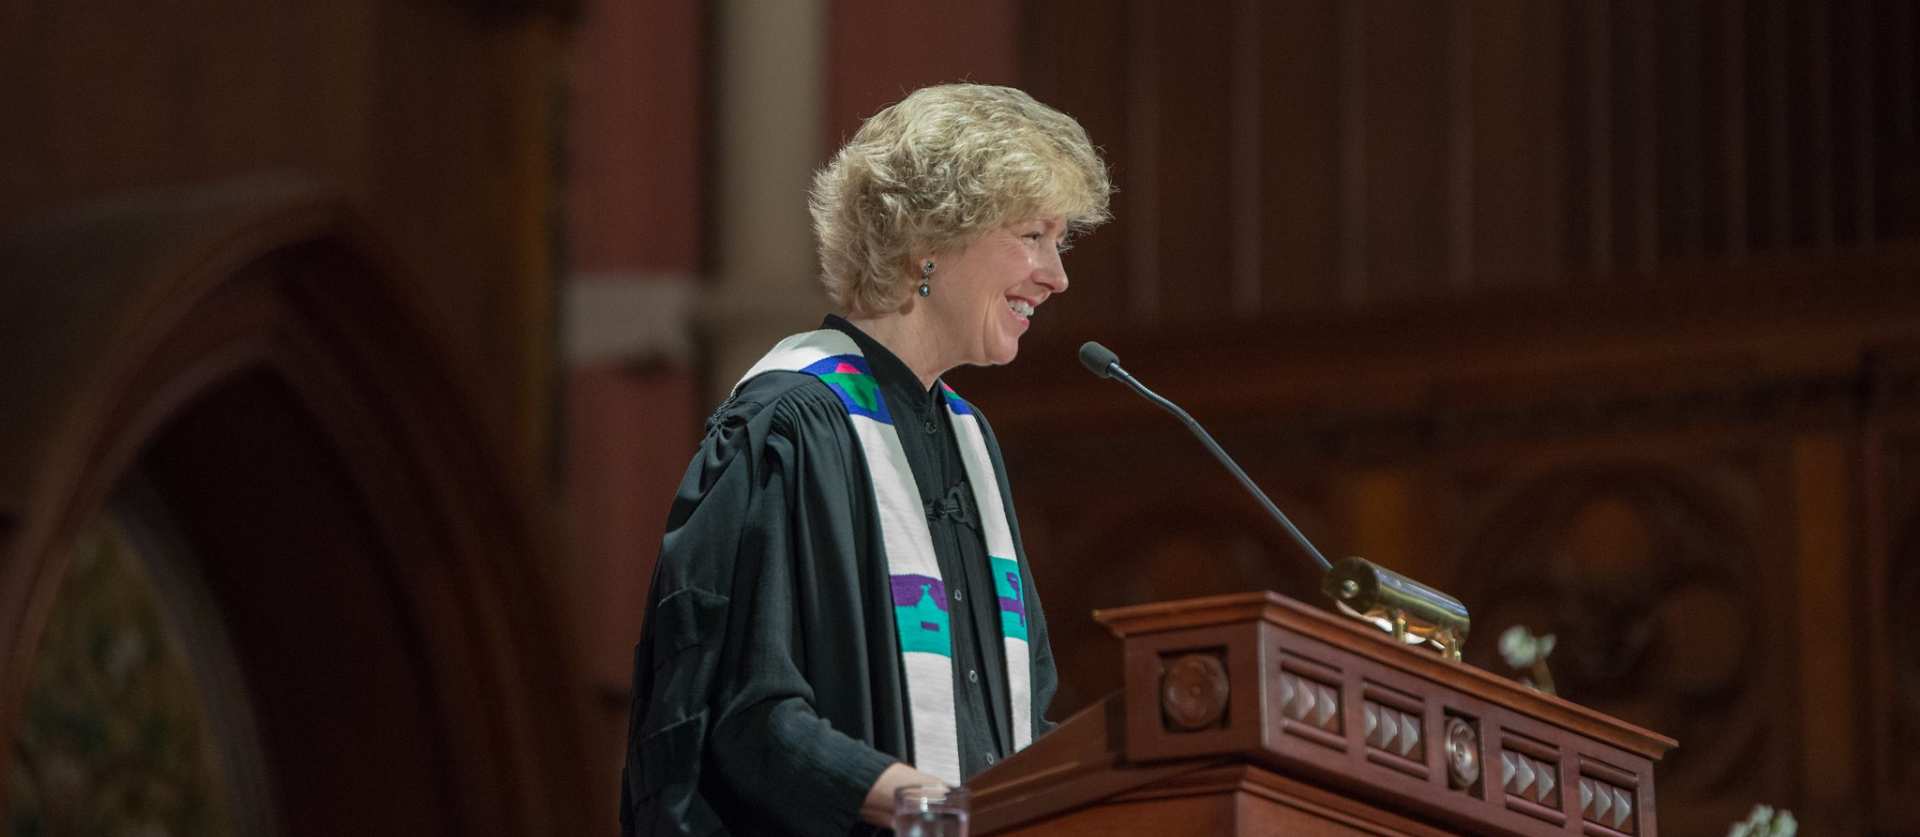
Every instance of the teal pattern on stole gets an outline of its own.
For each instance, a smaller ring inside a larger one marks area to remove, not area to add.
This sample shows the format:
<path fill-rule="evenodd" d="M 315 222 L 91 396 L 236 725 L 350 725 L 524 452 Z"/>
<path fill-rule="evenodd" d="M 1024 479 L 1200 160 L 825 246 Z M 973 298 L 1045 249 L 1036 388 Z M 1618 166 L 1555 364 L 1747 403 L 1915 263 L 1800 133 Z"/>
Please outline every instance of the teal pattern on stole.
<path fill-rule="evenodd" d="M 1000 610 L 1002 632 L 1005 637 L 1025 641 L 1029 638 L 1024 602 L 1023 587 L 1019 566 L 1015 559 L 991 556 L 990 561 L 995 590 Z"/>

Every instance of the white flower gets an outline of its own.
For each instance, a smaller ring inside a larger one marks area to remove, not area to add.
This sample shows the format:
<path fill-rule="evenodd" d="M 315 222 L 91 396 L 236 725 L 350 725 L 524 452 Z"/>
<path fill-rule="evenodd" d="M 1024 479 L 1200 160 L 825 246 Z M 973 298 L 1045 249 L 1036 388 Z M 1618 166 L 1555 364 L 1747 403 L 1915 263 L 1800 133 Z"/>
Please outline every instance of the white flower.
<path fill-rule="evenodd" d="M 1772 807 L 1762 804 L 1756 804 L 1745 821 L 1735 823 L 1729 827 L 1728 837 L 1794 837 L 1797 833 L 1797 821 L 1791 812 L 1786 810 L 1775 811 Z"/>
<path fill-rule="evenodd" d="M 1516 624 L 1502 633 L 1499 640 L 1499 652 L 1508 666 L 1517 669 L 1529 667 L 1536 662 L 1545 660 L 1552 652 L 1556 639 L 1555 635 L 1534 636 L 1524 625 Z"/>

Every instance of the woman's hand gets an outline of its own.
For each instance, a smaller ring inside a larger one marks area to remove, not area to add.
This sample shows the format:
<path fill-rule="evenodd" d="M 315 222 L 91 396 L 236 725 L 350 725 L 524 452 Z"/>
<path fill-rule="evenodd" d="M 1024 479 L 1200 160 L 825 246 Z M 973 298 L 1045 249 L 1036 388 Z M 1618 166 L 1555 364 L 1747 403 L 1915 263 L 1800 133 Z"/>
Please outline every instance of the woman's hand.
<path fill-rule="evenodd" d="M 895 762 L 881 774 L 870 789 L 860 810 L 860 817 L 866 823 L 883 828 L 891 828 L 895 792 L 898 788 L 925 785 L 945 785 L 942 780 L 906 764 Z"/>

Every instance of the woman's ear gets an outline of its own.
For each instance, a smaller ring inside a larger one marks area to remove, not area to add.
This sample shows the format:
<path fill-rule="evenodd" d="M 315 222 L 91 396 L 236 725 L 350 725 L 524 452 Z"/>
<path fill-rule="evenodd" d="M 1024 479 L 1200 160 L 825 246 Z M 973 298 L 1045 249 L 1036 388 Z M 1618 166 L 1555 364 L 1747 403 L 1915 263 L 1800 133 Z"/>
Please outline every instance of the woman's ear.
<path fill-rule="evenodd" d="M 908 250 L 909 260 L 905 267 L 909 275 L 917 278 L 921 276 L 925 269 L 925 265 L 932 261 L 937 267 L 938 257 L 931 247 L 917 246 Z"/>

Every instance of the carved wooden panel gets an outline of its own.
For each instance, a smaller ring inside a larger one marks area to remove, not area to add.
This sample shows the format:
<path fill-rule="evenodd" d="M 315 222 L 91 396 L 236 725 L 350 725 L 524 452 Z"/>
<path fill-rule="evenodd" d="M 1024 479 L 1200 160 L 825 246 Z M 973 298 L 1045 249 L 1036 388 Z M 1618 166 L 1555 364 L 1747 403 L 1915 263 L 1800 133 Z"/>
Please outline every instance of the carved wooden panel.
<path fill-rule="evenodd" d="M 1791 610 L 1791 556 L 1773 545 L 1783 540 L 1764 509 L 1782 507 L 1781 471 L 1762 448 L 1659 461 L 1619 455 L 1560 462 L 1533 472 L 1520 465 L 1481 487 L 1464 489 L 1469 506 L 1489 505 L 1464 541 L 1449 589 L 1471 604 L 1476 632 L 1467 660 L 1493 671 L 1508 672 L 1497 651 L 1499 634 L 1515 624 L 1558 637 L 1550 667 L 1562 696 L 1624 719 L 1685 738 L 1685 745 L 1661 763 L 1662 797 L 1686 802 L 1689 812 L 1673 811 L 1672 822 L 1680 833 L 1733 820 L 1757 799 L 1778 799 L 1792 793 L 1792 741 L 1776 722 L 1780 697 L 1796 690 L 1791 665 L 1769 650 L 1793 646 L 1792 630 L 1777 615 Z M 1529 766 L 1516 759 L 1513 768 L 1522 787 Z M 1590 809 L 1589 814 L 1608 824 L 1609 812 Z"/>
<path fill-rule="evenodd" d="M 1376 807 L 1406 813 L 1473 834 L 1557 834 L 1578 817 L 1603 828 L 1581 828 L 1587 834 L 1655 834 L 1653 765 L 1673 743 L 1563 703 L 1548 701 L 1509 682 L 1401 646 L 1371 629 L 1267 593 L 1150 604 L 1097 615 L 1124 641 L 1124 735 L 1114 741 L 1131 767 L 1185 760 L 1195 766 L 1219 759 L 1243 759 L 1341 791 L 1353 798 L 1349 813 Z M 1191 693 L 1166 686 L 1191 680 L 1189 670 L 1205 667 L 1220 677 L 1218 722 L 1198 728 L 1179 723 Z M 1004 796 L 995 786 L 1012 774 L 1086 766 L 1090 753 L 1067 758 L 1057 750 L 1020 756 L 981 778 L 990 809 Z M 1574 795 L 1584 778 L 1591 793 L 1606 792 L 1606 805 Z"/>

